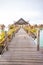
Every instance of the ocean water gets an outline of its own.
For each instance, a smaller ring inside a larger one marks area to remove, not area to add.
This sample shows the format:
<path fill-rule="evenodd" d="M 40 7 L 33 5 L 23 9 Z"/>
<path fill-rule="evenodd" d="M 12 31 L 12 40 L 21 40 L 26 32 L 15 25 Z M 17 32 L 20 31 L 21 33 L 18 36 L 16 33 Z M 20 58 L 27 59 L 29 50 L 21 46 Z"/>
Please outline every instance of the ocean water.
<path fill-rule="evenodd" d="M 40 46 L 43 47 L 43 30 L 41 30 L 40 33 Z"/>
<path fill-rule="evenodd" d="M 40 47 L 43 47 L 43 30 L 40 30 Z M 37 46 L 37 38 L 34 40 L 35 42 Z"/>

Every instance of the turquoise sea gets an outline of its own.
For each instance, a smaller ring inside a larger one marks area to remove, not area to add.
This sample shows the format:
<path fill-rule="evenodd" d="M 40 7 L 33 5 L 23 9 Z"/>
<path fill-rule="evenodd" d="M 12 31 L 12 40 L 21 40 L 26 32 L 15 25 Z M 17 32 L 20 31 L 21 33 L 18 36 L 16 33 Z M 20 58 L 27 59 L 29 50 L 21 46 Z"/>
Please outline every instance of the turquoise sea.
<path fill-rule="evenodd" d="M 40 47 L 43 47 L 43 30 L 40 30 Z M 35 40 L 36 46 L 37 44 L 37 37 Z"/>
<path fill-rule="evenodd" d="M 40 46 L 43 47 L 43 30 L 41 30 L 40 33 Z"/>

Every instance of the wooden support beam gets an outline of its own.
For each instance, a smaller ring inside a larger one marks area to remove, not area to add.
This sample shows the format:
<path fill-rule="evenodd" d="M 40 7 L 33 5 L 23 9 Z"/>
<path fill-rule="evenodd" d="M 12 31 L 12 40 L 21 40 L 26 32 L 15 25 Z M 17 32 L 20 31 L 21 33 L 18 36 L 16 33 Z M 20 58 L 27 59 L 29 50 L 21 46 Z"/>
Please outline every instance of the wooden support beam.
<path fill-rule="evenodd" d="M 37 51 L 39 51 L 40 47 L 40 29 L 38 27 L 37 34 Z"/>

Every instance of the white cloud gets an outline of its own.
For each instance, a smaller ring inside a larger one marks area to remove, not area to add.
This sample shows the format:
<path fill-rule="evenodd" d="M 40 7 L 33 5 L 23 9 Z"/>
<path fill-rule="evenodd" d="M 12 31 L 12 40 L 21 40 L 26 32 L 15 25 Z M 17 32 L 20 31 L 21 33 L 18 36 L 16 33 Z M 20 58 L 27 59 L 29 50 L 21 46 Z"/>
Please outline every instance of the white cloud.
<path fill-rule="evenodd" d="M 35 11 L 29 11 L 29 12 L 28 11 L 20 12 L 20 11 L 17 12 L 17 11 L 15 12 L 15 11 L 3 11 L 3 12 L 0 12 L 0 23 L 4 23 L 6 25 L 10 24 L 10 23 L 13 23 L 14 19 L 15 21 L 18 20 L 19 18 L 21 18 L 21 17 L 24 18 L 27 21 L 27 20 L 30 20 L 30 21 L 32 23 L 32 22 L 35 23 L 35 22 L 37 18 L 40 17 L 40 13 Z M 37 20 L 37 21 L 39 21 Z M 37 23 L 38 23 L 38 22 Z"/>
<path fill-rule="evenodd" d="M 0 23 L 4 23 L 5 25 L 8 25 L 9 23 L 13 23 L 14 21 L 17 21 L 19 18 L 21 18 L 21 17 L 24 18 L 27 21 L 29 20 L 31 24 L 34 24 L 37 23 L 38 25 L 39 23 L 43 23 L 43 14 L 42 14 L 43 12 L 41 12 L 41 10 L 43 11 L 42 9 L 43 9 L 43 8 L 41 9 L 41 4 L 42 2 L 39 3 L 38 4 L 39 0 L 38 1 L 35 1 L 33 2 L 33 0 L 30 1 L 30 0 L 21 0 L 21 1 L 18 0 L 18 1 L 17 0 L 12 0 L 10 1 L 10 0 L 7 1 L 4 0 L 4 3 L 3 0 L 2 1 L 0 1 Z M 39 7 L 40 4 L 40 7 Z M 41 0 L 40 1 L 41 1 Z M 32 2 L 31 1 L 32 1 Z M 43 5 L 43 4 L 42 5 Z"/>

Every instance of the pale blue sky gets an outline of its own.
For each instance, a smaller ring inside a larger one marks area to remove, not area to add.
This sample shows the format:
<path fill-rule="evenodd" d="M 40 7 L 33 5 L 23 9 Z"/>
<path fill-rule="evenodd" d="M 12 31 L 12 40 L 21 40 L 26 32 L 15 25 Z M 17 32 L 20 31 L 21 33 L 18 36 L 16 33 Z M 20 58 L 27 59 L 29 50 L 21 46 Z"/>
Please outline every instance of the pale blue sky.
<path fill-rule="evenodd" d="M 5 23 L 3 24 L 7 25 L 10 23 L 14 23 L 12 22 L 19 20 L 17 19 L 23 18 L 27 21 L 28 21 L 32 24 L 41 24 L 39 23 L 43 24 L 43 0 L 0 0 L 0 23 Z"/>

